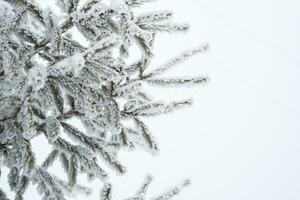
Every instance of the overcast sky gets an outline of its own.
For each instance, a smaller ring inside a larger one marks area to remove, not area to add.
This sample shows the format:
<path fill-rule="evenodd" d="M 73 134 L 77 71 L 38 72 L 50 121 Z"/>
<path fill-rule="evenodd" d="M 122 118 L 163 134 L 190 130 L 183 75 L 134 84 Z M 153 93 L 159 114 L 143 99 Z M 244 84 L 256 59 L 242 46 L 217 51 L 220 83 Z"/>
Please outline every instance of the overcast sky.
<path fill-rule="evenodd" d="M 180 200 L 300 200 L 300 163 L 299 159 L 300 147 L 299 125 L 300 103 L 299 87 L 300 65 L 300 27 L 300 1 L 296 0 L 161 0 L 147 7 L 147 10 L 156 9 L 171 10 L 175 12 L 175 21 L 190 22 L 191 28 L 187 34 L 161 35 L 156 40 L 154 65 L 163 62 L 186 49 L 208 41 L 212 48 L 207 54 L 198 56 L 179 66 L 168 74 L 171 76 L 200 75 L 208 75 L 211 80 L 207 86 L 194 89 L 149 89 L 157 99 L 178 99 L 189 97 L 194 98 L 194 106 L 169 115 L 147 120 L 160 145 L 161 153 L 154 157 L 141 151 L 120 153 L 120 160 L 127 165 L 128 173 L 122 177 L 112 174 L 110 179 L 114 186 L 115 199 L 124 198 L 134 193 L 147 173 L 154 175 L 155 179 L 149 192 L 149 197 L 162 191 L 188 177 L 192 180 L 192 185 L 175 199 Z M 91 184 L 95 191 L 92 196 L 86 199 L 97 200 L 101 183 L 97 181 Z M 26 199 L 40 199 L 32 188 L 26 194 Z M 45 154 L 50 150 L 37 144 L 35 149 Z M 83 199 L 81 195 L 68 199 Z M 43 138 L 33 141 L 40 144 Z M 4 178 L 0 183 L 4 186 Z"/>
<path fill-rule="evenodd" d="M 170 97 L 192 96 L 195 101 L 195 106 L 171 115 L 151 120 L 152 127 L 160 143 L 162 151 L 154 160 L 150 160 L 144 155 L 132 155 L 132 161 L 129 166 L 129 177 L 123 183 L 127 180 L 139 180 L 135 177 L 137 173 L 141 178 L 144 171 L 152 172 L 156 177 L 155 192 L 188 175 L 193 181 L 192 186 L 179 196 L 178 200 L 190 199 L 215 200 L 298 200 L 300 196 L 300 164 L 299 160 L 300 146 L 299 126 L 300 102 L 299 78 L 300 72 L 300 58 L 298 54 L 300 49 L 299 29 L 300 14 L 299 10 L 300 2 L 295 0 L 254 0 L 250 1 L 242 0 L 228 0 L 224 1 L 216 0 L 165 0 L 158 3 L 159 7 L 174 10 L 178 20 L 188 21 L 191 25 L 191 31 L 184 36 L 176 35 L 170 37 L 166 34 L 156 41 L 158 62 L 170 57 L 185 48 L 207 41 L 212 45 L 209 53 L 198 57 L 180 66 L 172 72 L 173 75 L 192 74 L 206 74 L 211 78 L 211 82 L 205 87 L 194 90 L 178 90 L 170 91 Z M 166 96 L 163 90 L 157 90 L 161 97 Z"/>

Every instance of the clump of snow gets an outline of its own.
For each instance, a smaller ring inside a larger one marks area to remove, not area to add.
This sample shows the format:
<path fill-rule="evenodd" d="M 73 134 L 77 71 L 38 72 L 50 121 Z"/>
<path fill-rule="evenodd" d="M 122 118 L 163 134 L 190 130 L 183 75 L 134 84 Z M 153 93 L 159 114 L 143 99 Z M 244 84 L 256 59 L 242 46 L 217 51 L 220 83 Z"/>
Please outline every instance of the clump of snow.
<path fill-rule="evenodd" d="M 9 25 L 7 24 L 13 16 L 13 10 L 11 6 L 7 2 L 1 1 L 0 2 L 0 18 L 1 24 L 0 22 L 0 27 L 2 26 Z"/>
<path fill-rule="evenodd" d="M 85 64 L 85 60 L 82 54 L 78 53 L 70 57 L 59 62 L 53 66 L 49 67 L 48 71 L 47 69 L 48 75 L 52 75 L 56 76 L 60 75 L 64 75 L 69 72 L 74 73 L 72 74 L 76 77 L 78 77 Z"/>
<path fill-rule="evenodd" d="M 127 13 L 125 12 L 129 9 L 128 8 L 124 0 L 110 0 L 110 8 L 120 13 Z"/>
<path fill-rule="evenodd" d="M 78 56 L 73 56 L 69 63 L 69 67 L 70 66 L 73 68 L 70 70 L 74 75 L 76 77 L 78 77 L 85 64 L 85 60 L 82 55 Z M 72 67 L 73 66 L 75 67 Z"/>
<path fill-rule="evenodd" d="M 28 85 L 33 87 L 33 90 L 37 91 L 43 88 L 45 85 L 47 78 L 47 73 L 46 66 L 40 65 L 36 65 L 28 71 L 27 81 Z"/>

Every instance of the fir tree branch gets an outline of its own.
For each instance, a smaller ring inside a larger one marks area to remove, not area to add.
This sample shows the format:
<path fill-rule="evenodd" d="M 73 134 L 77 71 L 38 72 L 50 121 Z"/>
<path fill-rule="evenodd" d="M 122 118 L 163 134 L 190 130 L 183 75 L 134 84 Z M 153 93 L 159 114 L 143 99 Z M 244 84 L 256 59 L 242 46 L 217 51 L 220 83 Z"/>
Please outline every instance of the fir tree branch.
<path fill-rule="evenodd" d="M 79 0 L 65 0 L 59 1 L 63 8 L 64 18 L 59 17 L 49 10 L 39 8 L 36 0 L 4 0 L 10 4 L 0 2 L 1 10 L 4 12 L 1 25 L 0 66 L 0 94 L 5 97 L 0 99 L 0 111 L 4 114 L 0 118 L 0 159 L 9 169 L 8 182 L 17 200 L 21 200 L 29 183 L 35 184 L 43 199 L 65 200 L 64 193 L 78 191 L 90 193 L 89 189 L 76 184 L 79 173 L 85 173 L 89 179 L 98 178 L 103 181 L 108 174 L 99 165 L 98 156 L 118 173 L 125 174 L 125 168 L 117 159 L 118 152 L 124 147 L 141 147 L 153 153 L 158 152 L 158 145 L 145 122 L 139 117 L 147 117 L 170 113 L 180 108 L 191 104 L 191 100 L 176 101 L 168 103 L 158 102 L 148 96 L 143 89 L 144 83 L 160 86 L 202 84 L 207 81 L 206 77 L 164 79 L 159 76 L 188 58 L 207 49 L 205 45 L 176 57 L 160 67 L 146 73 L 153 58 L 153 42 L 158 32 L 172 32 L 187 30 L 186 24 L 173 24 L 170 20 L 173 15 L 169 12 L 157 12 L 135 16 L 134 8 L 152 0 L 112 0 L 112 5 L 105 5 L 102 1 L 91 0 L 78 9 Z M 31 147 L 31 139 L 44 133 L 53 149 L 40 166 L 36 164 L 34 152 Z M 58 156 L 68 177 L 68 182 L 64 182 L 47 171 Z M 136 43 L 141 53 L 141 57 L 136 63 L 129 63 L 124 56 L 131 54 L 131 48 Z M 143 200 L 147 189 L 152 179 L 147 177 L 138 192 L 130 199 Z M 179 186 L 156 198 L 158 200 L 165 200 L 178 193 L 183 187 Z M 74 36 L 74 25 L 87 40 L 87 45 L 81 45 Z M 111 200 L 111 186 L 107 183 L 102 192 L 102 200 Z M 77 118 L 83 122 L 86 131 L 80 131 L 77 125 L 69 123 L 70 118 Z M 133 127 L 127 127 L 127 120 L 131 120 Z M 0 190 L 0 198 L 6 198 L 4 192 Z M 115 50 L 124 54 L 120 55 Z M 63 135 L 69 138 L 63 139 Z"/>
<path fill-rule="evenodd" d="M 118 162 L 114 156 L 109 153 L 106 149 L 106 145 L 105 142 L 97 138 L 90 137 L 81 132 L 77 129 L 66 123 L 62 122 L 61 123 L 67 133 L 71 134 L 70 138 L 71 137 L 74 138 L 77 140 L 78 140 L 84 145 L 90 148 L 94 151 L 98 151 L 101 155 L 103 158 L 103 160 L 107 162 L 118 172 L 122 174 L 125 173 L 125 167 Z"/>
<path fill-rule="evenodd" d="M 51 151 L 48 156 L 45 160 L 41 166 L 41 167 L 46 169 L 51 166 L 57 157 L 59 153 L 60 152 L 56 149 L 55 149 Z"/>
<path fill-rule="evenodd" d="M 144 76 L 145 77 L 149 78 L 150 77 L 154 77 L 163 73 L 167 71 L 173 67 L 178 64 L 195 55 L 196 54 L 205 52 L 208 50 L 209 46 L 208 44 L 204 44 L 200 46 L 199 47 L 189 51 L 187 51 L 176 57 L 172 59 L 163 65 L 159 67 L 153 71 L 149 73 Z"/>
<path fill-rule="evenodd" d="M 190 86 L 199 85 L 203 85 L 207 83 L 209 79 L 206 77 L 196 77 L 194 78 L 165 78 L 161 79 L 157 78 L 153 78 L 145 79 L 145 81 L 151 85 L 156 86 L 164 87 L 181 86 Z"/>
<path fill-rule="evenodd" d="M 9 200 L 6 195 L 2 189 L 0 189 L 0 199 L 3 200 Z"/>

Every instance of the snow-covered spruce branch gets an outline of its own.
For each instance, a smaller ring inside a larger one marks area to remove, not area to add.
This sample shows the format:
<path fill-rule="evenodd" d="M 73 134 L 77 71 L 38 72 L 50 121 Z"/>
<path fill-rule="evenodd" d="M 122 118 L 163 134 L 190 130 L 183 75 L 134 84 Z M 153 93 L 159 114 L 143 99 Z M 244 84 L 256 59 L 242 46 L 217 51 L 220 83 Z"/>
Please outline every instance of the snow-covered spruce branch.
<path fill-rule="evenodd" d="M 174 196 L 181 192 L 182 189 L 190 184 L 190 180 L 187 179 L 180 184 L 159 195 L 155 197 L 152 197 L 151 200 L 168 200 L 172 198 Z M 144 181 L 141 185 L 136 194 L 130 197 L 125 199 L 126 200 L 144 200 L 145 198 L 145 196 L 149 186 L 153 179 L 153 177 L 149 175 L 147 175 Z M 101 191 L 101 200 L 113 200 L 112 195 L 112 188 L 111 184 L 107 183 L 105 183 Z"/>
<path fill-rule="evenodd" d="M 193 50 L 188 51 L 152 71 L 146 72 L 154 55 L 153 48 L 154 40 L 161 31 L 170 33 L 186 31 L 188 27 L 186 24 L 178 24 L 171 21 L 172 13 L 168 11 L 157 11 L 136 16 L 133 9 L 153 1 L 151 0 L 111 0 L 110 6 L 99 0 L 89 0 L 79 7 L 79 0 L 57 0 L 57 4 L 61 9 L 62 15 L 58 16 L 49 9 L 42 9 L 39 5 L 40 1 L 30 0 L 0 0 L 0 173 L 2 165 L 9 169 L 8 184 L 16 200 L 21 200 L 29 184 L 35 184 L 43 199 L 48 200 L 65 200 L 64 194 L 78 191 L 89 194 L 92 190 L 78 184 L 77 177 L 79 173 L 85 173 L 89 179 L 98 178 L 107 182 L 108 173 L 102 166 L 108 166 L 117 173 L 122 174 L 126 172 L 125 164 L 118 161 L 118 152 L 123 149 L 137 147 L 155 154 L 159 149 L 154 136 L 146 124 L 144 118 L 169 113 L 191 104 L 191 100 L 174 101 L 169 103 L 151 98 L 144 89 L 144 84 L 159 86 L 180 86 L 204 84 L 209 79 L 203 76 L 184 78 L 161 78 L 160 75 L 192 56 L 207 50 L 209 46 L 205 44 Z M 31 143 L 32 138 L 45 136 L 52 149 L 41 165 L 37 164 Z M 60 161 L 67 175 L 68 180 L 62 180 L 47 171 L 55 161 Z M 142 54 L 140 59 L 130 64 L 125 58 L 131 55 L 130 48 L 134 44 L 138 45 Z M 154 200 L 166 200 L 178 193 L 186 183 L 174 188 Z M 130 199 L 142 199 L 152 178 L 148 177 L 136 195 Z M 83 45 L 73 37 L 74 27 L 88 40 L 88 45 Z M 102 190 L 101 198 L 107 200 L 111 199 L 111 186 L 106 184 Z M 80 120 L 84 127 L 84 132 L 69 121 L 74 118 Z M 6 191 L 0 190 L 0 199 L 7 200 Z M 127 121 L 131 121 L 133 126 L 128 125 Z"/>

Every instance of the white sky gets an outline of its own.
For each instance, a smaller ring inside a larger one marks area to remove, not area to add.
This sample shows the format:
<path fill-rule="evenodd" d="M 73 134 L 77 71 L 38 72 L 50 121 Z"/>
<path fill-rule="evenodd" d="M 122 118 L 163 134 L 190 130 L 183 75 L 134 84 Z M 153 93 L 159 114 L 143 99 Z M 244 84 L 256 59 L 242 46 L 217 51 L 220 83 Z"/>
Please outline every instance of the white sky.
<path fill-rule="evenodd" d="M 300 96 L 299 92 L 300 58 L 298 54 L 300 48 L 299 29 L 300 11 L 300 2 L 296 0 L 225 0 L 161 0 L 146 8 L 169 10 L 175 11 L 175 20 L 189 22 L 192 28 L 188 34 L 162 35 L 156 40 L 156 59 L 154 64 L 162 62 L 188 48 L 208 41 L 212 47 L 208 54 L 198 56 L 173 70 L 169 76 L 194 75 L 208 75 L 212 80 L 207 86 L 195 89 L 149 89 L 157 98 L 178 99 L 192 96 L 195 102 L 194 106 L 170 115 L 147 120 L 161 147 L 161 153 L 155 157 L 141 151 L 121 153 L 120 158 L 127 166 L 128 174 L 122 177 L 112 174 L 110 179 L 114 186 L 115 199 L 122 199 L 135 192 L 147 172 L 156 176 L 149 192 L 150 196 L 158 193 L 188 177 L 192 179 L 192 185 L 175 199 L 180 200 L 186 199 L 197 200 L 300 200 L 300 164 L 299 157 L 300 149 L 299 122 L 300 108 L 299 104 Z M 87 199 L 98 200 L 100 181 L 92 183 L 95 193 Z M 25 199 L 40 199 L 31 187 Z M 49 151 L 39 146 L 38 151 L 43 152 Z M 82 200 L 82 196 L 68 198 Z M 0 182 L 3 186 L 4 178 Z"/>

